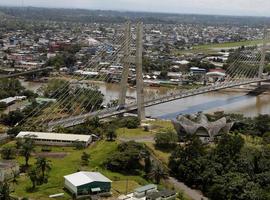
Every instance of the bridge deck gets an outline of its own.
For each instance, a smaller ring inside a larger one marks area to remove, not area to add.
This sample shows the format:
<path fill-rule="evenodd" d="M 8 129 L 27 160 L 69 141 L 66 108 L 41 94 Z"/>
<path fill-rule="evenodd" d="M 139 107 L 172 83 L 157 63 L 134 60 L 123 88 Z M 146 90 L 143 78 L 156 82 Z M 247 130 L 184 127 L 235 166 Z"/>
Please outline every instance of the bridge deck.
<path fill-rule="evenodd" d="M 223 83 L 218 84 L 213 86 L 208 86 L 197 89 L 185 91 L 180 92 L 180 93 L 168 96 L 162 97 L 158 99 L 147 101 L 145 103 L 145 107 L 149 107 L 181 99 L 198 95 L 229 88 L 261 82 L 265 82 L 270 80 L 270 77 L 263 79 L 256 78 L 258 79 L 242 80 L 233 82 Z M 53 128 L 57 126 L 70 127 L 84 123 L 87 118 L 90 118 L 96 116 L 100 118 L 101 119 L 107 118 L 130 112 L 137 110 L 137 105 L 133 104 L 121 110 L 117 110 L 117 108 L 113 108 L 96 112 L 84 114 L 82 115 L 69 118 L 63 119 L 57 121 L 51 122 L 48 125 L 49 130 L 52 131 Z"/>
<path fill-rule="evenodd" d="M 28 74 L 36 73 L 38 72 L 50 70 L 54 70 L 53 69 L 52 67 L 44 67 L 46 68 L 42 68 L 33 70 L 25 71 L 17 73 L 4 75 L 0 75 L 0 79 L 8 78 L 12 78 L 25 75 Z"/>

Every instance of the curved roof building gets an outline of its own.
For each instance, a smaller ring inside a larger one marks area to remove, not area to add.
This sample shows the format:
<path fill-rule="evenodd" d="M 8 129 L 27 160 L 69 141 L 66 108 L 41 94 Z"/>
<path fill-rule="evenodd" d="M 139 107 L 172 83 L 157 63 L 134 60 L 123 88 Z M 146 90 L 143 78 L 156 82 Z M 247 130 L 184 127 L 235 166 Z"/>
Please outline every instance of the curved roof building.
<path fill-rule="evenodd" d="M 228 133 L 233 125 L 233 123 L 227 123 L 227 119 L 224 117 L 216 121 L 212 122 L 210 122 L 206 116 L 202 113 L 197 114 L 199 115 L 187 117 L 182 115 L 181 115 L 177 117 L 177 120 L 173 121 L 172 122 L 177 132 L 180 136 L 191 135 L 195 134 L 200 137 L 207 138 L 211 139 L 212 140 L 217 136 L 219 136 L 225 133 Z"/>

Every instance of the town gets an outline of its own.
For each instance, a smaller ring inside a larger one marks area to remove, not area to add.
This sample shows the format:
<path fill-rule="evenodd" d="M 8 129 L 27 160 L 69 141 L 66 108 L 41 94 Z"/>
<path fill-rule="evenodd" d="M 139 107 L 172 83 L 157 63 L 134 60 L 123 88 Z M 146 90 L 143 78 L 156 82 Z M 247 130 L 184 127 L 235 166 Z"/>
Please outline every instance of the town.
<path fill-rule="evenodd" d="M 107 11 L 79 9 L 66 9 L 23 7 L 4 7 L 0 8 L 0 152 L 0 200 L 19 199 L 64 199 L 177 200 L 205 199 L 266 200 L 270 198 L 270 182 L 267 178 L 270 172 L 270 140 L 269 85 L 270 59 L 268 18 L 196 15 Z M 256 110 L 244 101 L 256 101 Z"/>

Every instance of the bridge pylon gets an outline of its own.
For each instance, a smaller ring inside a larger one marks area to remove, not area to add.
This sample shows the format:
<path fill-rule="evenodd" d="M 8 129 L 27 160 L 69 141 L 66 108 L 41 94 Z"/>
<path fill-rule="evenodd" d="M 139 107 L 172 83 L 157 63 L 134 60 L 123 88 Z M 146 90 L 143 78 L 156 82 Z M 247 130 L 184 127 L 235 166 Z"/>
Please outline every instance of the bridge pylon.
<path fill-rule="evenodd" d="M 143 79 L 142 66 L 143 46 L 143 23 L 141 22 L 140 21 L 137 25 L 137 30 L 136 49 L 136 72 L 136 85 L 137 99 L 138 117 L 140 121 L 143 120 L 145 120 L 145 115 L 144 98 L 144 94 L 143 87 L 144 83 Z"/>
<path fill-rule="evenodd" d="M 120 85 L 119 102 L 119 107 L 123 107 L 125 104 L 126 100 L 126 96 L 128 84 L 128 79 L 130 64 L 131 43 L 131 26 L 130 22 L 127 22 L 126 26 L 125 35 L 124 49 L 123 68 L 122 75 Z"/>
<path fill-rule="evenodd" d="M 264 27 L 263 45 L 262 43 L 261 54 L 260 65 L 258 74 L 258 78 L 261 78 L 262 80 L 263 76 L 263 72 L 265 65 L 266 52 L 267 48 L 268 31 L 266 28 L 265 29 Z M 261 86 L 261 82 L 258 82 L 258 86 Z"/>
<path fill-rule="evenodd" d="M 143 49 L 143 23 L 139 22 L 137 25 L 136 42 L 136 53 L 135 58 L 131 56 L 131 26 L 130 22 L 127 22 L 126 26 L 125 35 L 126 35 L 125 39 L 124 48 L 123 68 L 122 75 L 120 84 L 119 103 L 119 108 L 123 108 L 125 106 L 126 100 L 126 96 L 128 84 L 128 81 L 129 71 L 131 63 L 136 65 L 136 87 L 137 105 L 138 109 L 137 110 L 139 120 L 144 120 L 145 118 L 144 96 L 143 85 L 142 59 Z"/>

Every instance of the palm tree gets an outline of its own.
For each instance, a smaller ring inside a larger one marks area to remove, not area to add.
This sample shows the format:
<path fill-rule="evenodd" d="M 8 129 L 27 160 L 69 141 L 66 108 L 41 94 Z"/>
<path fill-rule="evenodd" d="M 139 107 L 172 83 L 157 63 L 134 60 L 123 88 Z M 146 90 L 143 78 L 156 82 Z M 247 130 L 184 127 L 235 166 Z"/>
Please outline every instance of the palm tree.
<path fill-rule="evenodd" d="M 12 170 L 13 178 L 12 176 L 12 181 L 11 181 L 13 184 L 13 188 L 15 185 L 16 184 L 17 186 L 18 182 L 17 178 L 19 177 L 19 173 L 15 170 Z"/>
<path fill-rule="evenodd" d="M 159 184 L 162 179 L 166 179 L 168 176 L 168 175 L 164 169 L 161 165 L 156 163 L 153 168 L 151 173 L 149 173 L 149 178 L 154 179 L 154 181 L 157 183 L 155 184 Z"/>
<path fill-rule="evenodd" d="M 10 191 L 10 186 L 6 180 L 4 182 L 0 183 L 0 199 L 3 200 L 1 199 L 6 200 L 12 200 L 16 198 L 10 196 L 11 190 Z"/>
<path fill-rule="evenodd" d="M 106 134 L 107 140 L 112 141 L 117 137 L 117 135 L 115 129 L 116 128 L 110 127 L 109 128 Z"/>
<path fill-rule="evenodd" d="M 34 151 L 34 143 L 32 139 L 30 138 L 25 138 L 23 145 L 22 143 L 20 149 L 21 149 L 20 151 L 21 155 L 25 158 L 25 167 L 28 167 L 29 166 L 28 162 L 32 152 Z"/>
<path fill-rule="evenodd" d="M 40 170 L 41 174 L 42 181 L 44 181 L 45 175 L 45 173 L 50 171 L 51 169 L 51 161 L 46 159 L 47 158 L 42 157 L 38 157 L 40 158 L 37 158 L 36 165 L 36 169 L 39 170 Z"/>
<path fill-rule="evenodd" d="M 85 152 L 84 151 L 81 157 L 82 164 L 87 166 L 89 164 L 90 154 L 88 154 Z"/>
<path fill-rule="evenodd" d="M 32 189 L 33 191 L 36 187 L 37 182 L 39 178 L 37 169 L 35 168 L 31 168 L 33 169 L 28 170 L 27 176 L 28 175 L 32 183 Z"/>
<path fill-rule="evenodd" d="M 13 159 L 16 153 L 16 149 L 13 147 L 3 147 L 1 151 L 1 155 L 3 159 L 8 160 L 9 160 Z"/>

